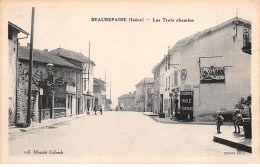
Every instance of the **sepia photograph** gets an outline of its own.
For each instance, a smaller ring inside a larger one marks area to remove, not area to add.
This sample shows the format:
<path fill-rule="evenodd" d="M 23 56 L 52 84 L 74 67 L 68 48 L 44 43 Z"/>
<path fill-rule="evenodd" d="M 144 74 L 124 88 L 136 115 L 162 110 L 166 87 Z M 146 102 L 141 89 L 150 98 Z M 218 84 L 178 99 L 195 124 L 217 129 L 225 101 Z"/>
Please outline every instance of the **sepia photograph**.
<path fill-rule="evenodd" d="M 260 163 L 260 150 L 259 79 L 259 0 L 237 1 L 232 0 L 224 1 L 122 1 L 31 1 L 1 0 L 0 4 L 1 42 L 0 51 L 1 72 L 0 153 L 0 163 L 9 164 L 48 164 L 52 163 L 75 164 L 174 164 L 178 163 L 251 164 Z"/>

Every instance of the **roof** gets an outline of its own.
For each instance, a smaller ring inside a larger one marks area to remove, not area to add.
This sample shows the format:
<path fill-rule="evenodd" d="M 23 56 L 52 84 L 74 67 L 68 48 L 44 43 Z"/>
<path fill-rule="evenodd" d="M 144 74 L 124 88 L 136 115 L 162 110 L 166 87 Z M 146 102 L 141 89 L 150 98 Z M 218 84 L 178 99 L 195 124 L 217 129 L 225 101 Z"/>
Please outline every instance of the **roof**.
<path fill-rule="evenodd" d="M 220 30 L 232 24 L 241 24 L 243 25 L 251 28 L 251 22 L 238 17 L 235 17 L 222 23 L 218 25 L 207 29 L 192 35 L 187 37 L 180 40 L 170 49 L 170 53 L 172 54 L 176 52 L 182 47 L 196 40 L 206 36 L 212 33 Z M 165 59 L 165 56 L 161 61 L 158 66 L 161 66 Z"/>
<path fill-rule="evenodd" d="M 120 97 L 120 99 L 125 98 L 134 98 L 135 97 L 135 93 L 131 93 L 130 91 L 130 93 L 122 95 L 119 97 L 118 96 L 118 100 Z"/>
<path fill-rule="evenodd" d="M 154 79 L 152 78 L 146 78 L 142 79 L 137 85 L 136 83 L 136 86 L 139 85 L 147 83 L 153 83 L 154 81 Z"/>
<path fill-rule="evenodd" d="M 8 21 L 8 26 L 10 26 L 15 29 L 19 32 L 21 32 L 27 35 L 31 35 L 30 34 L 21 28 L 14 24 Z"/>
<path fill-rule="evenodd" d="M 80 53 L 73 51 L 62 48 L 58 48 L 53 50 L 48 52 L 48 54 L 52 55 L 52 56 L 56 55 L 54 56 L 60 56 L 62 57 L 71 59 L 85 63 L 90 63 L 94 65 L 94 66 L 96 65 L 92 60 L 88 58 L 84 55 L 81 53 Z"/>
<path fill-rule="evenodd" d="M 55 65 L 64 66 L 74 68 L 78 68 L 78 67 L 61 58 L 57 56 L 51 56 L 47 54 L 40 50 L 34 49 L 33 52 L 33 61 L 44 63 L 51 63 Z M 19 46 L 19 56 L 18 54 L 19 59 L 28 60 L 29 60 L 30 48 L 23 46 Z"/>
<path fill-rule="evenodd" d="M 106 82 L 100 79 L 94 78 L 93 77 L 94 85 L 101 85 L 106 83 Z"/>

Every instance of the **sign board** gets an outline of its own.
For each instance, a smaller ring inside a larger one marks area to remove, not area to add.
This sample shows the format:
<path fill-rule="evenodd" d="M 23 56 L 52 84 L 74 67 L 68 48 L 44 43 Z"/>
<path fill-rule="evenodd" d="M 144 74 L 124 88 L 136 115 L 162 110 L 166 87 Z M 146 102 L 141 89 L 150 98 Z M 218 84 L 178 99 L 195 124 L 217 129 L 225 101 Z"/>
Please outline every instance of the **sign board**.
<path fill-rule="evenodd" d="M 216 67 L 213 66 L 209 67 L 204 67 L 200 68 L 200 83 L 213 83 L 224 82 L 225 80 L 225 68 L 223 67 Z"/>
<path fill-rule="evenodd" d="M 180 91 L 180 109 L 183 111 L 193 112 L 193 91 Z"/>
<path fill-rule="evenodd" d="M 40 88 L 40 95 L 43 95 L 43 90 L 44 89 Z"/>

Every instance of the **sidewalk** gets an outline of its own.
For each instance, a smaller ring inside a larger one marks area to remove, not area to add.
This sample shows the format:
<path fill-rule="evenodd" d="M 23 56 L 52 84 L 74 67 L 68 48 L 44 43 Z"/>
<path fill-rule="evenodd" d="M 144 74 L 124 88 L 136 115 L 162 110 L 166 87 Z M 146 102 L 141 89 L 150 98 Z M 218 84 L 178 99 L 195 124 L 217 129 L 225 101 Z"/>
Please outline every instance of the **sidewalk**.
<path fill-rule="evenodd" d="M 248 139 L 244 137 L 244 131 L 242 127 L 240 127 L 241 131 L 238 135 L 238 133 L 233 133 L 234 131 L 234 127 L 232 126 L 223 126 L 225 127 L 221 127 L 221 132 L 223 132 L 219 134 L 217 133 L 213 135 L 213 141 L 218 143 L 222 144 L 239 149 L 240 150 L 245 151 L 251 153 L 252 153 L 252 146 L 251 139 Z"/>
<path fill-rule="evenodd" d="M 9 127 L 8 132 L 9 130 L 9 135 L 14 135 L 18 133 L 25 132 L 31 132 L 39 129 L 43 129 L 49 127 L 50 127 L 66 122 L 77 119 L 81 117 L 83 117 L 88 116 L 85 113 L 83 114 L 77 115 L 69 117 L 65 117 L 53 119 L 42 120 L 41 123 L 37 122 L 32 122 L 30 126 L 26 128 L 21 128 L 14 126 Z"/>
<path fill-rule="evenodd" d="M 236 133 L 233 133 L 234 129 L 233 124 L 233 122 L 224 122 L 224 126 L 221 126 L 221 132 L 223 133 L 219 134 L 217 133 L 213 135 L 213 141 L 218 143 L 222 144 L 239 149 L 240 150 L 252 153 L 252 146 L 251 139 L 248 139 L 244 137 L 244 132 L 243 127 L 240 127 L 241 131 L 240 134 Z M 173 118 L 173 120 L 172 120 L 168 117 L 163 118 L 159 118 L 159 116 L 153 113 L 147 113 L 143 115 L 145 115 L 148 116 L 154 120 L 161 123 L 170 124 L 187 124 L 206 125 L 215 125 L 215 121 L 209 122 L 202 122 L 194 121 L 188 122 L 182 121 L 178 121 Z"/>
<path fill-rule="evenodd" d="M 190 124 L 205 125 L 215 125 L 216 123 L 215 121 L 207 122 L 200 122 L 195 120 L 193 121 L 179 121 L 174 118 L 172 119 L 169 118 L 171 117 L 159 118 L 158 114 L 151 113 L 149 112 L 145 112 L 144 115 L 148 116 L 154 120 L 161 123 L 170 124 Z M 234 123 L 232 122 L 225 122 L 224 125 L 231 125 Z"/>

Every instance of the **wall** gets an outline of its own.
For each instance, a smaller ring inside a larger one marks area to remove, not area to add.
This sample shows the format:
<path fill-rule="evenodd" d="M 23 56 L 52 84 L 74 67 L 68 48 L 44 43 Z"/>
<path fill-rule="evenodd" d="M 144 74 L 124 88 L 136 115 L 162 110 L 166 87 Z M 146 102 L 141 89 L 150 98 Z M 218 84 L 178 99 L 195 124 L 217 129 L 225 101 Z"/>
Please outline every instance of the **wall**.
<path fill-rule="evenodd" d="M 9 91 L 8 89 L 9 95 L 8 94 L 9 108 L 9 126 L 12 125 L 14 125 L 15 121 L 16 102 L 16 66 L 17 59 L 16 61 L 17 51 L 17 32 L 13 31 L 12 35 L 12 39 L 8 39 L 8 47 L 9 45 L 8 52 L 9 57 L 8 55 L 9 60 L 8 61 L 9 65 L 8 72 L 10 74 L 8 79 Z"/>
<path fill-rule="evenodd" d="M 234 24 L 226 27 L 219 31 L 210 34 L 184 46 L 181 50 L 181 69 L 186 69 L 188 74 L 186 79 L 181 81 L 181 90 L 184 90 L 184 85 L 189 85 L 192 91 L 194 89 L 194 115 L 198 115 L 206 113 L 212 113 L 221 108 L 224 108 L 228 110 L 233 110 L 234 106 L 241 97 L 245 97 L 250 94 L 250 85 L 251 81 L 250 74 L 250 59 L 251 55 L 242 52 L 241 48 L 243 45 L 243 27 L 238 25 L 238 36 L 233 40 L 235 33 Z M 219 58 L 201 58 L 200 67 L 208 67 L 212 66 L 219 67 L 230 66 L 225 68 L 225 82 L 221 83 L 200 83 L 199 57 L 211 57 L 214 56 L 224 56 Z"/>
<path fill-rule="evenodd" d="M 20 58 L 19 62 L 18 79 L 18 87 L 17 92 L 18 90 L 17 98 L 18 96 L 17 105 L 17 115 L 18 123 L 25 123 L 26 119 L 27 112 L 28 80 L 28 76 L 27 74 L 29 67 L 28 61 L 22 60 Z M 63 82 L 63 84 L 54 86 L 53 89 L 55 91 L 54 98 L 54 102 L 56 101 L 57 102 L 57 98 L 66 98 L 66 84 L 74 85 L 75 87 L 76 77 L 76 69 L 60 66 L 55 65 L 53 68 L 53 81 L 58 80 Z M 45 64 L 42 64 L 38 62 L 34 62 L 33 69 L 33 78 L 35 78 L 35 80 L 39 80 L 40 78 L 36 79 L 36 74 L 41 75 L 41 73 L 45 75 L 42 76 L 45 78 L 47 77 Z M 38 110 L 37 103 L 36 103 L 33 110 L 36 114 L 37 116 Z M 61 108 L 60 103 L 58 104 L 59 103 L 54 103 L 54 108 Z M 33 83 L 32 88 L 32 90 L 38 90 L 38 86 L 37 88 Z M 76 106 L 76 102 L 74 101 L 73 100 L 73 105 Z M 66 105 L 67 104 L 64 104 L 64 110 Z M 38 98 L 37 96 L 32 99 Z"/>

